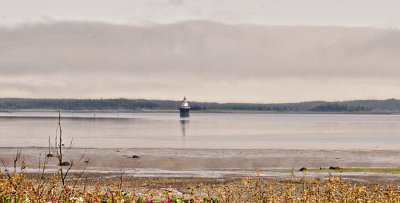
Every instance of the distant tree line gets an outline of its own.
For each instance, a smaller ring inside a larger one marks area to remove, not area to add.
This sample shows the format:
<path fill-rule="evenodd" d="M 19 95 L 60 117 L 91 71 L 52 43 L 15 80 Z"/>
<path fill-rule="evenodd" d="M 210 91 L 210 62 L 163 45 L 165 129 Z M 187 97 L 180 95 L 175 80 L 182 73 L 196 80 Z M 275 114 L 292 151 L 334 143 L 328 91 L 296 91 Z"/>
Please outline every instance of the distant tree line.
<path fill-rule="evenodd" d="M 277 112 L 363 112 L 372 111 L 395 112 L 400 112 L 400 100 L 392 99 L 388 100 L 364 100 L 337 102 L 328 102 L 320 101 L 293 103 L 271 104 L 249 103 L 227 103 L 205 102 L 190 102 L 192 111 L 254 111 Z M 126 98 L 112 99 L 40 99 L 18 98 L 0 98 L 0 109 L 51 109 L 74 110 L 124 110 L 128 111 L 145 110 L 177 110 L 182 101 L 164 100 L 127 99 Z"/>
<path fill-rule="evenodd" d="M 148 100 L 136 99 L 138 100 L 120 99 L 19 99 L 9 98 L 7 99 L 0 99 L 0 109 L 53 109 L 76 110 L 105 110 L 122 109 L 126 110 L 149 109 L 155 109 L 160 105 L 156 103 Z"/>
<path fill-rule="evenodd" d="M 333 103 L 328 103 L 326 104 L 317 105 L 316 107 L 309 109 L 309 111 L 322 112 L 356 112 L 369 111 L 372 109 L 364 106 L 358 105 L 350 106 L 352 105 Z"/>

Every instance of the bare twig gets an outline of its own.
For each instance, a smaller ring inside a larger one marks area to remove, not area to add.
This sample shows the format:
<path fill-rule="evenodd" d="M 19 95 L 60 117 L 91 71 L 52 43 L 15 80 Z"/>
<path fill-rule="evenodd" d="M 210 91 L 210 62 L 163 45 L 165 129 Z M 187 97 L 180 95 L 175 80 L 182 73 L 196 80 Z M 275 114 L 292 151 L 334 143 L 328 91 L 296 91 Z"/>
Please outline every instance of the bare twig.
<path fill-rule="evenodd" d="M 59 155 L 59 153 L 57 149 L 58 149 L 58 140 L 57 142 L 58 136 L 58 126 L 57 126 L 55 139 L 53 151 L 55 155 L 56 153 L 56 157 L 60 156 Z"/>
<path fill-rule="evenodd" d="M 4 168 L 4 171 L 7 173 L 4 173 L 6 174 L 2 173 L 9 178 L 10 180 L 11 178 L 11 176 L 8 169 L 5 164 L 3 159 L 0 159 L 1 162 Z"/>
<path fill-rule="evenodd" d="M 70 165 L 65 174 L 63 178 L 63 185 L 64 183 L 64 182 L 67 176 L 73 165 L 73 161 L 71 161 Z"/>
<path fill-rule="evenodd" d="M 87 183 L 88 177 L 87 176 L 85 178 L 84 187 L 83 190 L 85 194 L 86 191 Z"/>
<path fill-rule="evenodd" d="M 84 152 L 81 156 L 79 162 L 82 161 L 83 157 L 84 158 L 86 154 L 86 148 Z M 86 162 L 85 160 L 85 164 L 87 162 L 88 164 L 89 160 L 87 160 Z"/>
<path fill-rule="evenodd" d="M 75 188 L 79 181 L 82 177 L 84 174 L 89 163 L 89 159 L 85 161 L 85 165 L 81 172 L 79 174 L 76 178 L 75 182 L 73 186 L 73 188 Z M 83 154 L 82 157 L 84 156 Z M 86 179 L 87 181 L 87 176 Z"/>
<path fill-rule="evenodd" d="M 41 153 L 39 154 L 39 158 L 38 163 L 39 161 L 38 166 L 38 175 L 37 173 L 38 179 L 40 178 L 41 164 Z"/>
<path fill-rule="evenodd" d="M 40 179 L 43 179 L 44 177 L 45 169 L 46 169 L 50 156 L 49 158 L 48 154 L 46 155 L 45 153 L 44 160 L 42 170 L 41 176 Z"/>
<path fill-rule="evenodd" d="M 125 171 L 121 169 L 120 172 L 120 178 L 119 187 L 119 191 L 122 191 L 123 180 L 123 176 L 125 173 Z"/>
<path fill-rule="evenodd" d="M 50 137 L 49 135 L 48 142 L 48 154 L 51 154 L 51 144 Z"/>
<path fill-rule="evenodd" d="M 21 149 L 20 151 L 18 148 L 17 153 L 14 159 L 13 163 L 14 169 L 14 173 L 16 173 L 17 163 L 19 160 L 21 156 Z"/>
<path fill-rule="evenodd" d="M 59 168 L 60 176 L 63 186 L 65 183 L 65 178 L 63 172 L 63 162 L 62 145 L 62 135 L 61 118 L 61 111 L 59 110 L 58 122 L 59 140 L 58 156 L 59 162 Z M 72 167 L 72 164 L 71 165 Z"/>
<path fill-rule="evenodd" d="M 72 147 L 73 141 L 73 137 L 70 142 L 69 148 L 67 149 L 71 149 Z"/>

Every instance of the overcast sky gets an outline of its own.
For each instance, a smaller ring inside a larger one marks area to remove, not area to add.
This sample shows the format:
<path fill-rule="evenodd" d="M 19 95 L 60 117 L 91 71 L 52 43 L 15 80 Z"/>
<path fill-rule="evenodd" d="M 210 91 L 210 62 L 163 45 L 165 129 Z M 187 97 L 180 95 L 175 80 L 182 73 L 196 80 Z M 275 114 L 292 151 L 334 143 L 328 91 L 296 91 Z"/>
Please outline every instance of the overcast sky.
<path fill-rule="evenodd" d="M 89 21 L 125 24 L 171 23 L 189 20 L 207 20 L 233 24 L 285 25 L 322 25 L 379 27 L 384 28 L 390 27 L 399 28 L 400 24 L 400 1 L 396 0 L 119 0 L 115 1 L 107 0 L 37 0 L 33 1 L 19 0 L 0 0 L 1 23 L 11 25 L 19 23 L 25 23 L 55 21 Z"/>
<path fill-rule="evenodd" d="M 176 0 L 152 1 L 146 0 L 140 1 L 124 0 L 114 1 L 96 0 L 40 1 L 0 0 L 0 97 L 65 98 L 112 98 L 116 97 L 178 100 L 187 95 L 190 100 L 228 102 L 289 102 L 315 100 L 339 100 L 400 98 L 400 21 L 400 1 L 390 0 L 268 0 L 238 1 L 228 0 L 210 1 L 204 0 L 190 1 Z"/>

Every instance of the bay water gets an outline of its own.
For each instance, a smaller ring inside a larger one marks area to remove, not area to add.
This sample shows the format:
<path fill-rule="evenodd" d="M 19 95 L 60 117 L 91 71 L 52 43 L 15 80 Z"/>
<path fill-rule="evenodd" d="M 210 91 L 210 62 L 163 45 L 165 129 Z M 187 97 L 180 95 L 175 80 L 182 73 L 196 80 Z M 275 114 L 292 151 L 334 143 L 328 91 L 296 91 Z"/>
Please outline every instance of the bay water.
<path fill-rule="evenodd" d="M 110 112 L 105 113 L 93 112 L 61 112 L 61 121 L 63 136 L 63 141 L 67 147 L 72 143 L 72 147 L 87 148 L 161 148 L 184 149 L 302 149 L 325 150 L 396 150 L 400 149 L 400 115 L 334 114 L 256 114 L 234 113 L 191 113 L 190 118 L 181 119 L 178 113 L 132 113 Z M 0 147 L 47 147 L 49 138 L 52 144 L 57 133 L 58 112 L 52 111 L 18 111 L 16 112 L 0 112 Z"/>

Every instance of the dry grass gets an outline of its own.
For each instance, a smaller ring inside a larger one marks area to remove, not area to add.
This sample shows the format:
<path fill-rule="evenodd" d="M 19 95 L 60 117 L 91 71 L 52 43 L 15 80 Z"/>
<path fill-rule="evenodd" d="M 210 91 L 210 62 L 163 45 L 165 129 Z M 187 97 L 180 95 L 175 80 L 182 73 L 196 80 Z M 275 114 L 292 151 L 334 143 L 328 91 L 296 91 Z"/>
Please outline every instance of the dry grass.
<path fill-rule="evenodd" d="M 325 179 L 302 179 L 293 178 L 286 180 L 272 180 L 259 177 L 219 181 L 204 181 L 194 178 L 185 183 L 180 185 L 173 179 L 158 178 L 126 179 L 115 178 L 111 179 L 77 179 L 72 176 L 63 186 L 57 174 L 40 178 L 28 177 L 24 172 L 9 174 L 3 172 L 0 176 L 0 202 L 99 202 L 178 202 L 293 202 L 400 202 L 400 194 L 398 188 L 392 185 L 373 185 L 347 182 L 336 177 L 329 177 Z"/>

